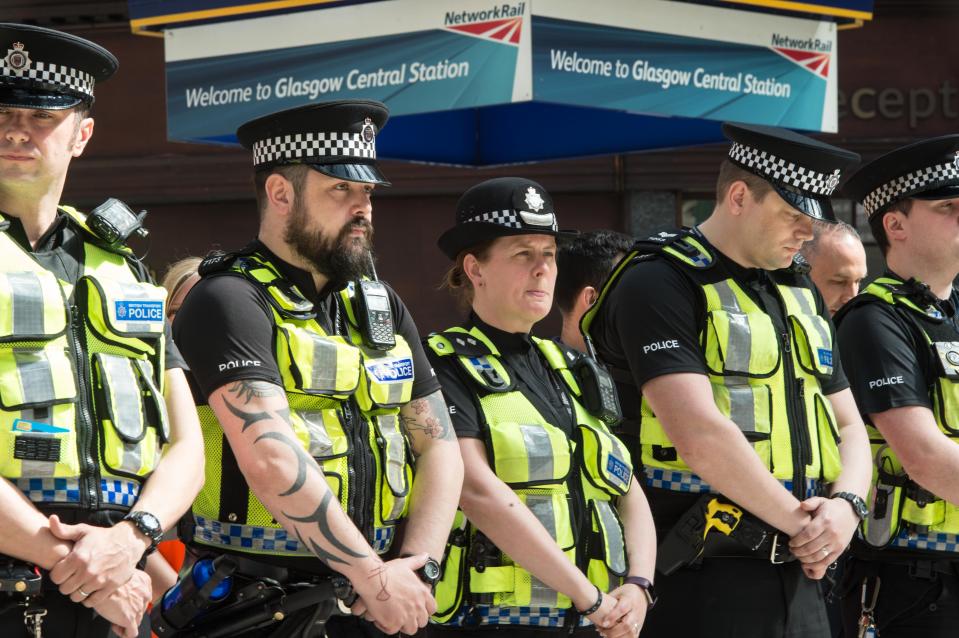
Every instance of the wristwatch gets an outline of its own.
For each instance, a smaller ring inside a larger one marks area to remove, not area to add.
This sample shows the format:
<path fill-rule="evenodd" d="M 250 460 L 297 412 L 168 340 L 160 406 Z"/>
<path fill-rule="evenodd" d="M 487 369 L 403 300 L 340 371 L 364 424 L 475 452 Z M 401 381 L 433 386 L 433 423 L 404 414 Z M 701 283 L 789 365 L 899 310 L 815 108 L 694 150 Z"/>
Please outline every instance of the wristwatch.
<path fill-rule="evenodd" d="M 640 576 L 628 576 L 623 579 L 623 584 L 633 584 L 640 588 L 643 592 L 647 600 L 649 609 L 652 609 L 658 601 L 658 597 L 653 584 L 650 580 Z"/>
<path fill-rule="evenodd" d="M 155 551 L 157 546 L 162 538 L 163 532 L 159 519 L 154 515 L 148 512 L 142 511 L 131 511 L 126 514 L 122 520 L 132 522 L 136 529 L 142 534 L 150 539 L 151 543 L 149 547 L 144 553 L 144 557 Z"/>
<path fill-rule="evenodd" d="M 423 566 L 416 570 L 417 574 L 424 583 L 434 590 L 441 577 L 441 568 L 440 563 L 431 557 L 429 557 Z"/>
<path fill-rule="evenodd" d="M 838 498 L 844 500 L 849 503 L 855 513 L 862 522 L 869 514 L 868 507 L 862 498 L 850 492 L 839 492 L 834 494 L 833 494 L 831 498 Z"/>

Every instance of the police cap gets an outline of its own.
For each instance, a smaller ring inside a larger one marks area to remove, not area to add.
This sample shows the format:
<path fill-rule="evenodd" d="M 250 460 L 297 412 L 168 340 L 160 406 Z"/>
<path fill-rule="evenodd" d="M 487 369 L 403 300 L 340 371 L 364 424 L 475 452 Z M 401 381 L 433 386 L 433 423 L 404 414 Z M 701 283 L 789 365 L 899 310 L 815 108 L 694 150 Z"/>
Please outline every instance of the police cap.
<path fill-rule="evenodd" d="M 375 137 L 385 125 L 389 114 L 385 104 L 370 100 L 341 100 L 313 104 L 269 114 L 243 124 L 237 131 L 238 140 L 246 148 L 252 150 L 255 170 L 261 170 L 283 165 L 306 164 L 328 176 L 349 181 L 390 185 L 376 166 Z"/>
<path fill-rule="evenodd" d="M 35 26 L 0 22 L 0 104 L 7 107 L 58 110 L 71 108 L 80 104 L 92 105 L 94 85 L 111 77 L 117 69 L 118 61 L 109 51 L 94 43 L 70 34 Z"/>
<path fill-rule="evenodd" d="M 896 149 L 862 166 L 843 187 L 843 193 L 861 203 L 869 217 L 887 209 L 890 204 L 905 198 L 935 200 L 959 197 L 959 133 L 921 141 Z"/>
<path fill-rule="evenodd" d="M 814 219 L 830 222 L 836 221 L 830 201 L 830 197 L 839 185 L 844 172 L 858 164 L 860 155 L 784 129 L 764 126 L 724 123 L 722 128 L 725 136 L 733 142 L 729 152 L 729 160 L 744 169 L 768 181 L 779 195 L 791 206 Z"/>
<path fill-rule="evenodd" d="M 551 196 L 541 185 L 531 180 L 515 177 L 502 177 L 485 181 L 470 188 L 462 195 L 457 204 L 454 226 L 442 234 L 438 241 L 438 246 L 452 261 L 464 250 L 489 240 L 504 236 L 531 234 L 551 235 L 561 239 L 578 235 L 575 231 L 559 230 Z"/>

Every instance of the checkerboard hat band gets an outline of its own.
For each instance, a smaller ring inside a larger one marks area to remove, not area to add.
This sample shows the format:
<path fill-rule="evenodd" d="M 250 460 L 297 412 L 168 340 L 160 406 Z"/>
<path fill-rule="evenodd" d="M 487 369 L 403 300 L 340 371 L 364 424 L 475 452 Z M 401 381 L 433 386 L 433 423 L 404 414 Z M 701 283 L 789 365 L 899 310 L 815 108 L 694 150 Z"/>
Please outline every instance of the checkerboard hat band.
<path fill-rule="evenodd" d="M 894 179 L 869 193 L 863 200 L 863 207 L 868 217 L 879 211 L 889 204 L 907 196 L 951 184 L 959 184 L 959 168 L 956 161 L 950 161 L 912 172 Z"/>
<path fill-rule="evenodd" d="M 729 154 L 731 160 L 757 173 L 771 181 L 797 188 L 807 193 L 824 196 L 831 196 L 839 183 L 839 169 L 830 174 L 826 174 L 778 157 L 770 153 L 737 142 L 732 145 Z"/>
<path fill-rule="evenodd" d="M 479 214 L 463 220 L 461 223 L 488 223 L 516 229 L 533 228 L 536 226 L 523 223 L 518 213 L 512 210 L 504 210 L 500 211 L 492 211 Z M 558 228 L 554 215 L 552 224 L 549 228 L 549 230 L 556 232 Z"/>
<path fill-rule="evenodd" d="M 351 158 L 361 160 L 376 160 L 375 141 L 365 141 L 361 133 L 329 132 L 318 132 L 316 133 L 298 133 L 275 137 L 255 142 L 252 148 L 255 167 L 281 160 L 295 160 L 317 158 Z"/>
<path fill-rule="evenodd" d="M 25 69 L 15 69 L 9 66 L 5 58 L 0 58 L 0 76 L 7 78 L 26 79 L 40 82 L 60 88 L 65 88 L 92 98 L 95 81 L 93 76 L 81 70 L 65 66 L 32 60 Z"/>

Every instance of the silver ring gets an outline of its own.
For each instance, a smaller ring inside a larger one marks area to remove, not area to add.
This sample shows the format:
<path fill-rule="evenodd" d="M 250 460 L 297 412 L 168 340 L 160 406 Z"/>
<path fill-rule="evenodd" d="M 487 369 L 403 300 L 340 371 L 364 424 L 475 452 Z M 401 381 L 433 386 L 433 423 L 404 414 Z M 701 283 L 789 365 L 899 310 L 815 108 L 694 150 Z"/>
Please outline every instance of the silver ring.
<path fill-rule="evenodd" d="M 85 592 L 80 588 L 79 587 L 77 591 L 85 598 L 90 596 L 90 594 L 88 594 Z"/>
<path fill-rule="evenodd" d="M 830 552 L 830 551 L 827 545 L 826 547 L 824 547 L 820 550 L 822 551 L 824 556 L 828 555 Z"/>

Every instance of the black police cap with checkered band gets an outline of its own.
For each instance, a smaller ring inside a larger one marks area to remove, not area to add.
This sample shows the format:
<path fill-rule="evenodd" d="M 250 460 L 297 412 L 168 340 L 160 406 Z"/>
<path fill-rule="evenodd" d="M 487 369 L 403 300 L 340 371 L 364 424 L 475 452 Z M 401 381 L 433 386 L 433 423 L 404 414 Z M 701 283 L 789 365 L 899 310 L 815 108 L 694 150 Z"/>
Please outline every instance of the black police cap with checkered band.
<path fill-rule="evenodd" d="M 243 124 L 237 131 L 238 140 L 246 148 L 252 150 L 255 170 L 261 170 L 283 165 L 307 164 L 316 170 L 329 176 L 350 181 L 390 185 L 376 166 L 375 137 L 385 125 L 389 115 L 387 107 L 380 102 L 369 100 L 341 100 L 314 104 L 286 110 L 264 116 Z"/>
<path fill-rule="evenodd" d="M 843 193 L 861 203 L 869 217 L 888 209 L 889 205 L 905 198 L 933 200 L 954 198 L 959 197 L 959 133 L 921 141 L 899 148 L 864 165 L 844 184 Z"/>
<path fill-rule="evenodd" d="M 577 235 L 577 231 L 559 230 L 551 198 L 541 185 L 531 180 L 514 177 L 503 177 L 485 181 L 468 189 L 458 201 L 454 226 L 443 233 L 438 242 L 438 246 L 451 260 L 455 260 L 462 251 L 497 237 L 528 234 L 540 234 L 551 235 L 561 239 Z"/>
<path fill-rule="evenodd" d="M 55 110 L 68 109 L 83 103 L 89 106 L 94 102 L 94 85 L 112 76 L 118 68 L 118 61 L 109 51 L 94 43 L 70 34 L 35 26 L 0 22 L 0 105 L 10 107 Z"/>
<path fill-rule="evenodd" d="M 777 193 L 790 205 L 812 218 L 828 222 L 836 222 L 829 197 L 836 191 L 844 172 L 857 165 L 861 157 L 857 154 L 784 129 L 764 126 L 724 123 L 722 128 L 725 136 L 733 142 L 729 155 L 730 161 L 769 182 Z"/>

